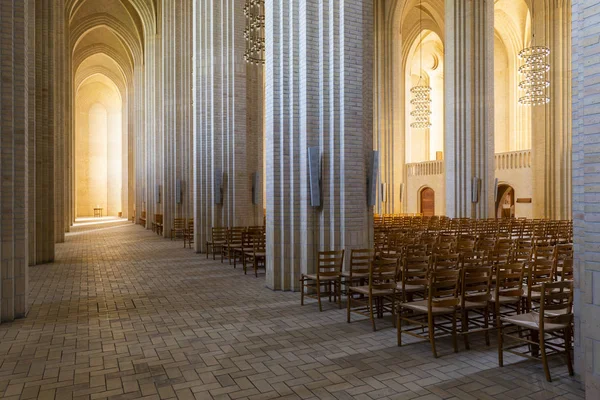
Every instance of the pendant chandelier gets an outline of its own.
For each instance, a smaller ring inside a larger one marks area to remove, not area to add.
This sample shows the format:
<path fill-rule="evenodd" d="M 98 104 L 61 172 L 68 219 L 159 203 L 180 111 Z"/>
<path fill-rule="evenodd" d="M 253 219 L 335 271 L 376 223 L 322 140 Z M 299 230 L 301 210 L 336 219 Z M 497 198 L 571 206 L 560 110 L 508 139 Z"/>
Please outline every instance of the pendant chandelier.
<path fill-rule="evenodd" d="M 422 27 L 422 11 L 421 0 L 420 0 L 419 5 L 420 11 L 419 22 L 420 26 L 419 41 L 420 61 L 419 72 L 419 80 L 416 86 L 412 87 L 410 90 L 412 97 L 410 102 L 413 106 L 413 111 L 409 114 L 413 117 L 413 121 L 410 126 L 416 129 L 427 129 L 432 126 L 430 121 L 431 109 L 431 87 L 427 86 L 424 81 L 422 75 L 422 36 L 423 32 Z"/>
<path fill-rule="evenodd" d="M 519 67 L 519 72 L 523 78 L 518 87 L 524 91 L 524 96 L 519 98 L 519 103 L 528 106 L 535 106 L 544 105 L 550 102 L 547 92 L 550 83 L 547 78 L 547 75 L 550 70 L 550 66 L 547 61 L 547 59 L 550 53 L 550 49 L 546 46 L 534 46 L 535 36 L 534 2 L 533 0 L 532 5 L 531 19 L 532 23 L 532 39 L 531 46 L 523 49 L 517 54 L 524 64 Z"/>
<path fill-rule="evenodd" d="M 264 0 L 246 0 L 246 3 L 244 7 L 244 14 L 246 18 L 246 28 L 244 32 L 244 36 L 246 41 L 246 50 L 244 56 L 246 62 L 257 65 L 264 65 L 265 61 L 265 17 Z"/>

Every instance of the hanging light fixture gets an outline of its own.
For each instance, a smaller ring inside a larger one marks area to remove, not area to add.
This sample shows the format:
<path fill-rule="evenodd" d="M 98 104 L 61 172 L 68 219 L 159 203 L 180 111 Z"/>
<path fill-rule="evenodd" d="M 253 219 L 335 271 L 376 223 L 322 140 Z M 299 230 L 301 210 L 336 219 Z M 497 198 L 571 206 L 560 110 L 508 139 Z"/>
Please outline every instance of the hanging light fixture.
<path fill-rule="evenodd" d="M 244 36 L 246 41 L 246 49 L 244 57 L 246 62 L 257 65 L 264 65 L 265 61 L 265 17 L 264 0 L 247 0 L 244 9 L 244 14 L 246 18 L 246 28 L 244 32 Z"/>
<path fill-rule="evenodd" d="M 519 67 L 519 73 L 523 76 L 523 80 L 519 84 L 519 88 L 524 91 L 524 96 L 519 98 L 519 103 L 528 106 L 535 106 L 544 105 L 550 102 L 547 92 L 550 83 L 547 78 L 547 75 L 550 70 L 550 66 L 546 60 L 550 53 L 550 49 L 546 46 L 535 46 L 535 33 L 534 4 L 533 0 L 532 5 L 531 19 L 532 23 L 532 35 L 531 46 L 523 49 L 517 54 L 524 64 Z"/>
<path fill-rule="evenodd" d="M 412 87 L 410 91 L 413 97 L 410 102 L 413 106 L 413 110 L 410 114 L 414 119 L 410 126 L 416 129 L 427 129 L 432 126 L 430 121 L 431 109 L 431 87 L 427 86 L 424 81 L 422 75 L 422 36 L 423 32 L 422 27 L 422 1 L 420 0 L 419 5 L 420 12 L 419 19 L 420 28 L 419 39 L 420 62 L 419 71 L 419 80 L 416 86 Z"/>

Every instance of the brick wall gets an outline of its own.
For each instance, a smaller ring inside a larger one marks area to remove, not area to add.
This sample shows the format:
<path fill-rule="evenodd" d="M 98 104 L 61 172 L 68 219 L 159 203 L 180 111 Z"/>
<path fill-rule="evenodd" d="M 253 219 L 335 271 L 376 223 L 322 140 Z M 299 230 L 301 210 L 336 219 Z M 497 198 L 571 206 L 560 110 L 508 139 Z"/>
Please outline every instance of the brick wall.
<path fill-rule="evenodd" d="M 579 0 L 574 0 L 572 4 L 573 81 L 573 209 L 575 244 L 575 364 L 577 372 L 585 382 L 587 399 L 600 399 L 600 222 L 600 114 L 600 30 L 600 9 L 595 2 Z"/>

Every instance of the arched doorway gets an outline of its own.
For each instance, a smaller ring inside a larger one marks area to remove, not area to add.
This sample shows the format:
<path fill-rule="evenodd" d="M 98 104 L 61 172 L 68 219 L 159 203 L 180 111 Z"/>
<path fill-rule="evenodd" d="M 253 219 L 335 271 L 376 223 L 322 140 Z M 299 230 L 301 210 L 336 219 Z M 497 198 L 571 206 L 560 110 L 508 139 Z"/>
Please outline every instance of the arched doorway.
<path fill-rule="evenodd" d="M 420 192 L 420 211 L 423 216 L 435 216 L 435 194 L 434 190 L 428 187 L 424 187 Z"/>
<path fill-rule="evenodd" d="M 497 189 L 496 212 L 496 218 L 515 218 L 515 193 L 514 189 L 510 185 L 504 184 L 500 184 Z"/>

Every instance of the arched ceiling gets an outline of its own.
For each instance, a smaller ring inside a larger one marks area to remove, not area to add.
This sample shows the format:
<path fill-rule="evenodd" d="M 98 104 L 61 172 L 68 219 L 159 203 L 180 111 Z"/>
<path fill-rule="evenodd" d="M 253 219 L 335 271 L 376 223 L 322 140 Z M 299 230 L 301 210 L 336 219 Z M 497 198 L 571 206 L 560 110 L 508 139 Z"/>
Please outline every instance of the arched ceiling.
<path fill-rule="evenodd" d="M 144 51 L 147 38 L 156 35 L 156 0 L 65 0 L 65 13 L 69 23 L 69 28 L 74 86 L 76 88 L 91 75 L 100 73 L 112 80 L 121 92 L 126 88 L 133 86 L 133 72 L 135 67 L 144 63 Z"/>

